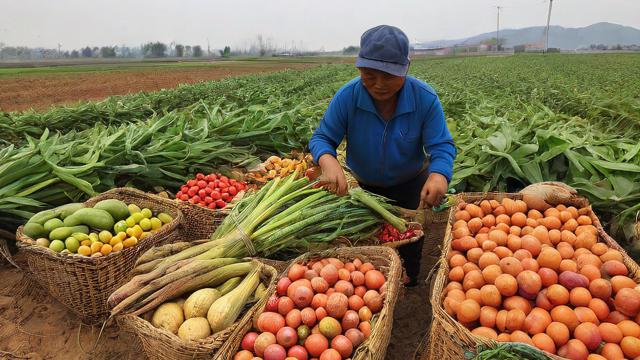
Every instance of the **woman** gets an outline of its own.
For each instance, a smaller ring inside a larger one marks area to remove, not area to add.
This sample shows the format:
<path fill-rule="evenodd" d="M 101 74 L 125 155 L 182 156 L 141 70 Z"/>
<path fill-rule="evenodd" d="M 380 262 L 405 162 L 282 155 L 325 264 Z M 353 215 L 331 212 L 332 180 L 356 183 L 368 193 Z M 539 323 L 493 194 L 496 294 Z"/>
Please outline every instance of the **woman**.
<path fill-rule="evenodd" d="M 401 207 L 413 209 L 439 205 L 446 192 L 451 179 L 456 151 L 454 143 L 447 126 L 441 104 L 434 90 L 424 82 L 407 75 L 410 61 L 408 56 L 409 44 L 407 36 L 397 27 L 382 25 L 366 31 L 361 38 L 361 48 L 356 63 L 361 75 L 342 87 L 333 98 L 319 126 L 315 131 L 310 141 L 310 149 L 315 161 L 322 169 L 322 186 L 339 194 L 347 193 L 347 183 L 344 172 L 336 158 L 336 149 L 346 136 L 347 164 L 362 188 L 393 200 Z M 408 279 L 407 286 L 416 286 L 420 267 L 423 239 L 419 241 L 400 247 L 399 252 L 403 259 Z"/>

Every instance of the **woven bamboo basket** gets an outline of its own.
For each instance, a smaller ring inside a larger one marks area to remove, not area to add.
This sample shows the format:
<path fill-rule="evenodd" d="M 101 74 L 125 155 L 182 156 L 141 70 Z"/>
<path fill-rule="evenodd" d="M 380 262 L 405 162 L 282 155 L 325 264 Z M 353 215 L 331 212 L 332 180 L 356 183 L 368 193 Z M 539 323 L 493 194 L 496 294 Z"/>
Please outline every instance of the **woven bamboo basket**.
<path fill-rule="evenodd" d="M 449 265 L 446 260 L 451 247 L 452 235 L 451 230 L 455 214 L 451 212 L 443 246 L 443 251 L 439 263 L 439 269 L 434 284 L 434 288 L 431 295 L 431 300 L 434 318 L 429 337 L 429 343 L 427 351 L 421 354 L 417 359 L 436 359 L 440 360 L 469 358 L 475 354 L 478 345 L 483 345 L 491 347 L 496 347 L 497 343 L 487 338 L 477 336 L 473 334 L 465 327 L 445 312 L 442 303 L 444 296 L 443 292 L 448 282 Z M 603 242 L 613 249 L 618 250 L 623 256 L 624 263 L 629 270 L 629 276 L 640 282 L 640 267 L 629 257 L 621 246 L 605 232 L 599 220 L 584 198 L 577 197 L 564 204 L 579 207 L 587 207 L 589 215 L 598 232 L 598 241 Z M 522 199 L 521 195 L 512 193 L 463 193 L 459 195 L 459 200 L 469 203 L 477 203 L 483 200 L 495 199 L 499 201 L 506 197 L 513 199 Z M 565 359 L 554 355 L 546 354 L 551 358 L 557 360 Z"/>
<path fill-rule="evenodd" d="M 180 237 L 182 240 L 189 241 L 208 238 L 217 228 L 228 213 L 228 211 L 224 209 L 209 209 L 198 205 L 183 201 L 177 200 L 173 200 L 173 201 L 183 214 L 183 220 L 180 232 Z"/>
<path fill-rule="evenodd" d="M 247 309 L 238 321 L 228 328 L 201 340 L 186 342 L 167 330 L 156 328 L 148 321 L 139 316 L 129 314 L 116 316 L 116 321 L 121 329 L 138 337 L 142 343 L 145 354 L 150 359 L 174 360 L 211 359 L 220 349 L 241 324 L 250 322 L 256 312 L 264 307 L 269 298 L 265 297 Z M 274 267 L 267 265 L 262 268 L 261 279 L 267 285 L 268 293 L 272 293 L 275 289 L 278 272 Z"/>
<path fill-rule="evenodd" d="M 90 207 L 99 201 L 107 199 L 118 199 L 128 203 L 134 203 L 141 207 L 149 208 L 154 211 L 167 213 L 173 217 L 173 221 L 140 242 L 136 246 L 124 249 L 119 252 L 96 258 L 77 255 L 67 255 L 56 253 L 41 246 L 30 244 L 32 240 L 24 234 L 21 226 L 17 231 L 16 235 L 19 251 L 26 259 L 26 269 L 35 280 L 41 285 L 56 299 L 87 324 L 96 324 L 105 319 L 109 312 L 106 300 L 112 292 L 127 281 L 138 257 L 154 245 L 173 241 L 183 220 L 181 211 L 171 202 L 165 199 L 130 188 L 118 188 L 106 192 L 88 200 L 84 203 Z"/>
<path fill-rule="evenodd" d="M 289 267 L 296 263 L 302 263 L 313 259 L 330 257 L 334 257 L 344 261 L 350 261 L 357 257 L 364 261 L 370 262 L 386 276 L 387 284 L 383 309 L 377 316 L 372 328 L 370 337 L 357 348 L 351 359 L 356 360 L 381 360 L 386 358 L 386 350 L 390 340 L 393 323 L 393 312 L 400 289 L 400 284 L 402 271 L 399 257 L 394 250 L 387 247 L 367 246 L 363 247 L 345 247 L 332 249 L 319 252 L 312 252 L 304 254 L 292 261 L 289 266 L 283 273 L 288 272 Z M 217 355 L 215 360 L 230 360 L 238 350 L 243 337 L 253 327 L 253 322 L 251 318 L 249 321 L 242 322 Z M 263 307 L 253 314 L 255 318 L 262 313 Z"/>

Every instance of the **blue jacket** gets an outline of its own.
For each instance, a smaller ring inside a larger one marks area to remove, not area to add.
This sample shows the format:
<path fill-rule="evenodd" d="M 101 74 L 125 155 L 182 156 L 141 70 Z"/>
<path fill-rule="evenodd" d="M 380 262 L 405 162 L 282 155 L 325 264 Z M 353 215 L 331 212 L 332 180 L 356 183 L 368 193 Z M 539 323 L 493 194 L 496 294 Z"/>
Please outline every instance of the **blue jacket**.
<path fill-rule="evenodd" d="M 396 111 L 392 119 L 386 122 L 379 116 L 372 98 L 364 87 L 359 77 L 354 79 L 345 85 L 336 93 L 309 143 L 311 152 L 316 162 L 324 154 L 336 155 L 336 149 L 346 136 L 347 165 L 359 181 L 372 186 L 387 187 L 405 183 L 419 174 L 424 168 L 429 154 L 428 169 L 429 173 L 439 173 L 451 180 L 456 150 L 452 137 L 447 127 L 441 104 L 434 90 L 423 81 L 407 76 L 403 87 L 400 91 Z"/>

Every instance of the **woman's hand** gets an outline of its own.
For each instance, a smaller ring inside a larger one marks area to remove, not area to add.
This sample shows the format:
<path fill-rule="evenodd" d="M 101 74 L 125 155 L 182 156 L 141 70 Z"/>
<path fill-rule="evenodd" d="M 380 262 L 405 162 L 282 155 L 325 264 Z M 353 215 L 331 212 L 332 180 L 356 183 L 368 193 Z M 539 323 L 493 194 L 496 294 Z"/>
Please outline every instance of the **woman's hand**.
<path fill-rule="evenodd" d="M 447 191 L 448 186 L 448 182 L 446 178 L 442 175 L 437 173 L 431 173 L 428 178 L 422 189 L 420 202 L 419 209 L 426 207 L 424 206 L 432 207 L 440 205 Z"/>
<path fill-rule="evenodd" d="M 336 158 L 329 154 L 323 154 L 318 161 L 318 163 L 322 170 L 322 174 L 318 180 L 319 182 L 317 186 L 322 187 L 341 196 L 346 195 L 348 188 L 347 181 L 343 170 L 340 164 Z"/>

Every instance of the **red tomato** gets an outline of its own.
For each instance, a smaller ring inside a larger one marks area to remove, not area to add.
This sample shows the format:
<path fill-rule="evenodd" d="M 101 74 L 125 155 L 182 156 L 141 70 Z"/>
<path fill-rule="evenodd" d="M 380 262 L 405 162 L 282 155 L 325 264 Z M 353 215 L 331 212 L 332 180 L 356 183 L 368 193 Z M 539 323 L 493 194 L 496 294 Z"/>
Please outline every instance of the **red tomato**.
<path fill-rule="evenodd" d="M 211 182 L 217 179 L 217 178 L 216 174 L 209 174 L 208 176 L 207 174 L 206 180 L 210 182 Z"/>
<path fill-rule="evenodd" d="M 212 193 L 212 191 L 213 191 L 211 187 L 208 187 L 204 188 L 204 190 L 207 195 Z"/>
<path fill-rule="evenodd" d="M 200 206 L 205 207 L 206 205 L 207 204 L 203 201 L 201 201 L 197 204 Z"/>
<path fill-rule="evenodd" d="M 198 196 L 200 196 L 200 198 L 204 198 L 206 195 L 207 197 L 207 195 L 204 189 L 200 189 L 198 192 Z"/>
<path fill-rule="evenodd" d="M 227 183 L 227 185 L 229 181 L 228 177 L 224 176 L 221 176 L 220 179 L 221 181 Z"/>
<path fill-rule="evenodd" d="M 221 181 L 219 184 L 218 188 L 219 186 L 219 188 L 224 190 L 224 189 L 228 188 L 228 184 L 224 182 Z"/>
<path fill-rule="evenodd" d="M 197 173 L 196 175 L 196 179 L 198 179 L 199 180 L 204 178 L 206 176 L 202 173 Z"/>
<path fill-rule="evenodd" d="M 195 202 L 193 198 L 189 198 L 191 199 L 188 199 L 188 202 L 192 204 L 195 204 Z"/>
<path fill-rule="evenodd" d="M 201 201 L 201 198 L 197 195 L 195 196 L 194 197 L 193 195 L 192 200 L 197 203 Z"/>
<path fill-rule="evenodd" d="M 229 184 L 234 185 L 238 182 L 234 179 L 230 179 L 229 182 Z"/>
<path fill-rule="evenodd" d="M 215 205 L 216 203 L 216 206 L 220 208 L 224 208 L 226 206 L 226 202 L 225 202 L 222 200 L 216 200 Z"/>
<path fill-rule="evenodd" d="M 219 200 L 221 199 L 221 195 L 220 192 L 216 191 L 214 191 L 211 193 L 211 197 L 215 200 Z"/>
<path fill-rule="evenodd" d="M 230 195 L 228 194 L 230 193 L 224 192 L 221 195 L 221 199 L 224 201 L 229 202 L 231 199 Z"/>
<path fill-rule="evenodd" d="M 197 183 L 198 187 L 201 188 L 205 188 L 208 184 L 207 182 L 203 180 L 199 180 Z"/>
<path fill-rule="evenodd" d="M 213 200 L 210 196 L 206 196 L 204 200 L 204 201 L 208 204 L 213 202 Z"/>
<path fill-rule="evenodd" d="M 196 185 L 197 185 L 197 181 L 194 179 L 192 179 L 187 182 L 187 186 L 192 187 Z"/>
<path fill-rule="evenodd" d="M 211 202 L 213 203 L 209 203 L 207 207 L 210 209 L 215 209 L 216 207 L 216 206 L 215 202 Z"/>
<path fill-rule="evenodd" d="M 180 192 L 181 190 L 184 194 L 185 193 L 189 190 L 189 186 L 183 185 L 182 187 L 181 185 Z"/>
<path fill-rule="evenodd" d="M 189 197 L 192 197 L 196 195 L 197 191 L 198 190 L 190 189 L 189 189 L 187 193 Z"/>
<path fill-rule="evenodd" d="M 227 192 L 232 196 L 235 196 L 237 194 L 237 190 L 235 186 L 231 186 L 227 188 Z"/>
<path fill-rule="evenodd" d="M 189 200 L 189 196 L 186 194 L 182 194 L 180 198 L 180 200 L 184 201 L 188 201 Z"/>

